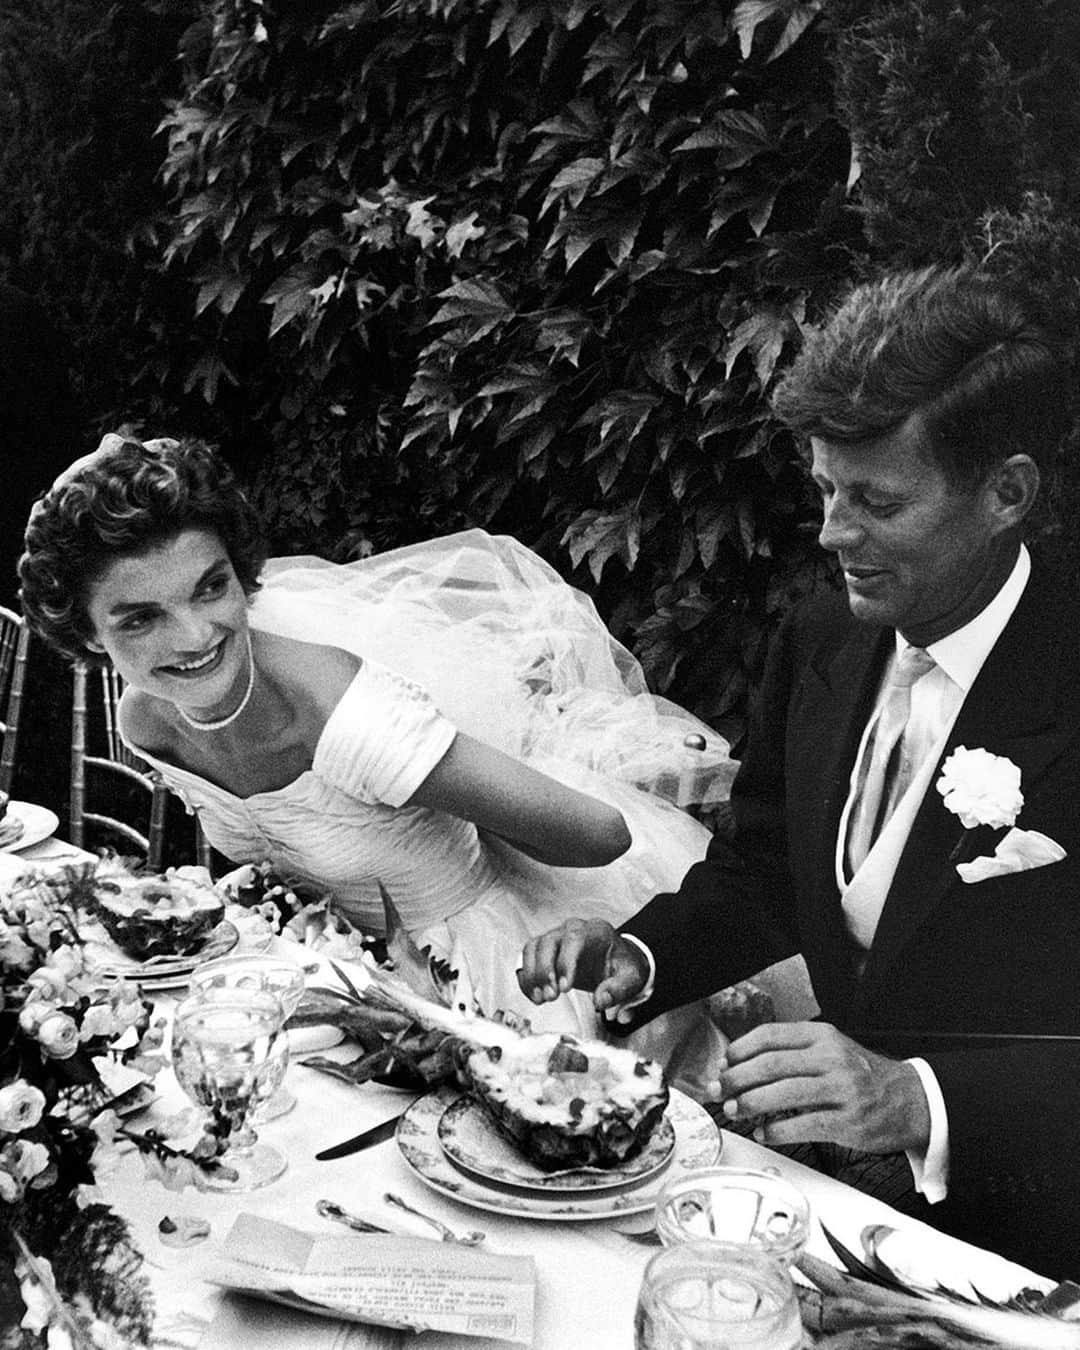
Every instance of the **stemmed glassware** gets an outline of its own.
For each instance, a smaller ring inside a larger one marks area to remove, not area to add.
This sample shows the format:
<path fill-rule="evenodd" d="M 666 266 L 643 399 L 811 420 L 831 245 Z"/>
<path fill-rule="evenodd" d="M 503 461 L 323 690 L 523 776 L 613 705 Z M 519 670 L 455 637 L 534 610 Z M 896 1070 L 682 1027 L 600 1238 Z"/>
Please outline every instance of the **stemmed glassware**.
<path fill-rule="evenodd" d="M 277 996 L 282 1008 L 283 1022 L 287 1022 L 299 1006 L 305 987 L 304 971 L 298 963 L 286 957 L 278 957 L 271 954 L 249 953 L 221 957 L 198 965 L 190 978 L 189 990 L 192 995 L 219 988 L 262 991 Z M 260 1101 L 253 1117 L 258 1124 L 282 1116 L 296 1105 L 296 1097 L 283 1081 L 270 1096 Z"/>
<path fill-rule="evenodd" d="M 286 1169 L 287 1161 L 283 1151 L 258 1139 L 250 1120 L 258 1100 L 269 1097 L 283 1078 L 287 1055 L 282 1031 L 284 1019 L 282 1004 L 275 995 L 259 989 L 221 987 L 202 989 L 179 1005 L 175 1016 L 172 1043 L 173 1068 L 180 1086 L 197 1105 L 209 1112 L 211 1128 L 227 1135 L 228 1149 L 218 1160 L 222 1170 L 210 1174 L 202 1183 L 212 1189 L 237 1192 L 253 1190 L 275 1180 Z"/>

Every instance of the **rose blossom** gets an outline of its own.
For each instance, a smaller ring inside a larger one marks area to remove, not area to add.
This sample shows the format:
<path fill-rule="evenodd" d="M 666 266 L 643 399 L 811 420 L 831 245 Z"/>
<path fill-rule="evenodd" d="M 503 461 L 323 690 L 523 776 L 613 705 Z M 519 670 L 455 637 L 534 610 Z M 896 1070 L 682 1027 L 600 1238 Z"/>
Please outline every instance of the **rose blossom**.
<path fill-rule="evenodd" d="M 0 1131 L 15 1134 L 34 1127 L 41 1118 L 46 1102 L 44 1095 L 38 1088 L 20 1078 L 0 1089 Z"/>
<path fill-rule="evenodd" d="M 74 1020 L 66 1014 L 58 1011 L 52 1011 L 41 1023 L 37 1030 L 37 1039 L 48 1056 L 55 1059 L 62 1060 L 70 1058 L 77 1052 L 79 1045 L 79 1037 L 78 1028 Z"/>
<path fill-rule="evenodd" d="M 67 993 L 67 977 L 61 970 L 42 965 L 27 977 L 27 983 L 30 987 L 32 997 L 58 1003 Z"/>
<path fill-rule="evenodd" d="M 25 1183 L 40 1175 L 49 1166 L 50 1156 L 48 1149 L 42 1143 L 19 1138 L 11 1141 L 3 1151 L 5 1169 L 11 1173 L 18 1182 Z"/>
<path fill-rule="evenodd" d="M 995 755 L 981 748 L 971 749 L 960 746 L 946 759 L 936 786 L 947 808 L 958 816 L 966 830 L 985 824 L 993 828 L 1010 827 L 1014 824 L 1024 804 L 1019 767 L 1006 757 Z"/>
<path fill-rule="evenodd" d="M 24 1005 L 19 1014 L 19 1025 L 21 1030 L 28 1035 L 36 1036 L 41 1025 L 47 1017 L 52 1015 L 55 1011 L 55 1005 L 38 998 L 30 997 Z"/>

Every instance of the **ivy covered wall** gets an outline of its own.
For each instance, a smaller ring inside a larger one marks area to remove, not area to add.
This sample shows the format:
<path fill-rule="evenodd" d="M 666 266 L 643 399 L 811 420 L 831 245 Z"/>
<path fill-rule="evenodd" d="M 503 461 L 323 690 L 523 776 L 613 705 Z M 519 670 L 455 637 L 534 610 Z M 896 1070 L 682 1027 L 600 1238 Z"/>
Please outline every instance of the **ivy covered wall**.
<path fill-rule="evenodd" d="M 642 657 L 654 685 L 724 725 L 738 722 L 772 622 L 797 594 L 821 581 L 813 506 L 789 439 L 768 418 L 769 388 L 812 322 L 848 281 L 881 266 L 970 258 L 1035 279 L 1071 332 L 1079 316 L 1080 13 L 1073 0 L 708 0 L 118 0 L 0 0 L 0 273 L 43 299 L 74 343 L 88 414 L 88 437 L 125 421 L 146 432 L 195 431 L 215 439 L 253 482 L 280 552 L 318 551 L 341 559 L 473 524 L 517 534 L 594 595 L 615 632 Z M 1046 546 L 1076 576 L 1079 491 L 1073 452 L 1060 459 L 1059 512 Z"/>

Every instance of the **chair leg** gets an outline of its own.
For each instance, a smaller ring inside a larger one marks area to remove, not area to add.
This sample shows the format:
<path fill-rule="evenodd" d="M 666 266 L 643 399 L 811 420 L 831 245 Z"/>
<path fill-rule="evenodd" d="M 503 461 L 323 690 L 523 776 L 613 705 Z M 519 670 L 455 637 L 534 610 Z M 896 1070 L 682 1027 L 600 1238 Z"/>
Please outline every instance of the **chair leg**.
<path fill-rule="evenodd" d="M 164 864 L 165 834 L 166 814 L 169 795 L 169 790 L 163 780 L 155 776 L 151 805 L 151 811 L 148 835 L 148 848 L 147 861 L 148 869 L 153 872 L 160 872 Z"/>
<path fill-rule="evenodd" d="M 78 847 L 84 847 L 85 772 L 87 706 L 87 667 L 82 663 L 77 663 L 74 668 L 71 743 L 71 770 L 69 804 L 71 842 Z"/>
<path fill-rule="evenodd" d="M 210 872 L 212 868 L 212 848 L 204 833 L 197 816 L 195 821 L 196 855 L 198 863 Z"/>
<path fill-rule="evenodd" d="M 6 729 L 0 755 L 0 791 L 10 794 L 14 778 L 19 724 L 27 664 L 30 638 L 30 631 L 24 620 L 20 630 L 16 648 L 6 716 Z"/>

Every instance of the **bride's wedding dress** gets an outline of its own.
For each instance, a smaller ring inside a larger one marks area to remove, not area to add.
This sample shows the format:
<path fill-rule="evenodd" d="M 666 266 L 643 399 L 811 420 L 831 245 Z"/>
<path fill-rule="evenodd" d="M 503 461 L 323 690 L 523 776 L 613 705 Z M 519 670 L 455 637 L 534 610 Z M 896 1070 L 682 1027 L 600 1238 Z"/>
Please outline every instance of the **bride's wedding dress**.
<path fill-rule="evenodd" d="M 603 1035 L 588 996 L 576 993 L 540 1008 L 523 998 L 514 973 L 525 941 L 572 916 L 598 916 L 618 924 L 657 893 L 676 889 L 690 865 L 704 856 L 710 833 L 681 807 L 725 800 L 735 769 L 725 740 L 687 712 L 649 692 L 637 662 L 608 633 L 590 601 L 517 541 L 471 531 L 340 566 L 315 559 L 277 559 L 268 564 L 249 613 L 252 629 L 347 649 L 361 658 L 361 667 L 321 732 L 311 767 L 285 787 L 243 798 L 136 747 L 186 800 L 216 848 L 238 862 L 269 860 L 281 874 L 325 886 L 342 912 L 366 931 L 382 931 L 381 881 L 417 944 L 468 963 L 470 980 L 486 1012 L 509 1009 L 541 1027 Z M 459 728 L 620 807 L 633 837 L 629 852 L 607 867 L 583 869 L 543 865 L 458 817 L 407 803 L 415 790 L 445 753 Z M 698 1095 L 717 1074 L 723 1044 L 701 1004 L 660 1018 L 637 1034 L 639 1048 L 667 1063 L 673 1082 Z"/>

